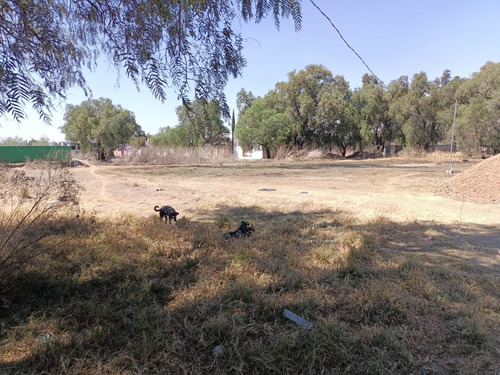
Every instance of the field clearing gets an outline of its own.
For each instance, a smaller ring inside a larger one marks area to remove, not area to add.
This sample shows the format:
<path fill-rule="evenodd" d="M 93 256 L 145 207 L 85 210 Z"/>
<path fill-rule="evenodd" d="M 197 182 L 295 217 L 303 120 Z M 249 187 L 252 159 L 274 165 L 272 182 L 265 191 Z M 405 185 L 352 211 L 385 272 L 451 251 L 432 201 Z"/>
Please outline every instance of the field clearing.
<path fill-rule="evenodd" d="M 433 186 L 451 176 L 445 173 L 449 164 L 388 159 L 363 161 L 340 161 L 324 163 L 309 163 L 283 164 L 260 162 L 222 165 L 174 166 L 130 166 L 92 165 L 88 168 L 72 168 L 75 178 L 86 189 L 82 194 L 82 202 L 85 209 L 95 211 L 97 215 L 122 215 L 126 213 L 142 216 L 150 216 L 155 205 L 171 205 L 184 216 L 199 220 L 212 219 L 224 213 L 224 209 L 241 209 L 243 214 L 246 207 L 257 205 L 269 211 L 288 212 L 294 211 L 309 212 L 328 209 L 341 210 L 360 218 L 367 219 L 382 216 L 395 221 L 420 220 L 442 223 L 465 223 L 491 225 L 500 225 L 500 204 L 482 205 L 469 202 L 447 199 L 433 195 Z M 470 167 L 473 163 L 454 164 L 455 174 Z M 266 192 L 262 189 L 276 189 Z"/>
<path fill-rule="evenodd" d="M 436 374 L 498 375 L 500 371 L 500 206 L 447 199 L 432 194 L 436 185 L 449 178 L 444 161 L 387 159 L 383 160 L 286 163 L 266 162 L 179 166 L 93 165 L 69 170 L 83 187 L 79 218 L 72 213 L 50 223 L 59 231 L 37 243 L 38 249 L 49 248 L 32 265 L 0 286 L 0 372 L 7 374 L 330 374 Z M 153 207 L 169 204 L 181 213 L 176 225 L 161 223 Z M 250 221 L 256 228 L 250 237 L 228 238 L 224 233 L 235 229 L 241 220 Z M 311 322 L 313 329 L 303 329 L 283 316 L 287 309 Z M 453 165 L 456 173 L 476 163 L 464 162 Z"/>
<path fill-rule="evenodd" d="M 486 234 L 480 240 L 487 244 L 500 244 L 500 204 L 478 204 L 467 201 L 466 197 L 460 201 L 437 196 L 432 192 L 437 184 L 449 178 L 447 162 L 431 162 L 427 160 L 379 159 L 377 160 L 294 163 L 257 162 L 218 165 L 170 166 L 117 166 L 104 164 L 72 169 L 76 180 L 84 187 L 81 198 L 83 208 L 100 216 L 122 216 L 127 213 L 142 217 L 156 215 L 153 210 L 154 205 L 172 205 L 183 217 L 200 221 L 212 221 L 222 216 L 237 218 L 250 218 L 254 207 L 269 213 L 285 214 L 292 212 L 311 213 L 325 211 L 339 211 L 362 220 L 381 218 L 398 222 L 418 221 L 449 225 L 458 233 L 468 234 L 473 232 Z M 454 175 L 474 165 L 477 161 L 454 163 Z"/>

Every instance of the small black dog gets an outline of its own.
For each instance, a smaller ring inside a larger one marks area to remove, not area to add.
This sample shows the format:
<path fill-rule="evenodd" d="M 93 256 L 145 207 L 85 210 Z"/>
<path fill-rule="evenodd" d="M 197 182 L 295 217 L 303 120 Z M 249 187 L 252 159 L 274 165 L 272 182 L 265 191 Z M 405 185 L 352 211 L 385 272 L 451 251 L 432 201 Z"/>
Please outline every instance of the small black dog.
<path fill-rule="evenodd" d="M 233 237 L 250 236 L 251 233 L 255 230 L 253 226 L 249 223 L 245 221 L 241 221 L 239 228 L 235 231 L 225 233 L 225 237 Z"/>
<path fill-rule="evenodd" d="M 168 223 L 171 223 L 172 218 L 176 223 L 176 217 L 180 214 L 174 210 L 171 206 L 164 206 L 160 208 L 158 207 L 160 206 L 155 206 L 154 209 L 157 212 L 159 212 L 160 218 L 161 221 L 165 216 L 165 220 L 167 223 L 167 217 L 168 219 Z"/>

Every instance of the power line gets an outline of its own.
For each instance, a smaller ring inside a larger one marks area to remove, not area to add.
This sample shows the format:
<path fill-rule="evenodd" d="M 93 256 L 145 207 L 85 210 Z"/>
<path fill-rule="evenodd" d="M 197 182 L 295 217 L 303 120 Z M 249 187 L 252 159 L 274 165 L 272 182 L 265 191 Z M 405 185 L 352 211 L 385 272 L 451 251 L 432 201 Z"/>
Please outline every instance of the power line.
<path fill-rule="evenodd" d="M 326 18 L 339 35 L 340 37 L 347 46 L 347 47 L 353 51 L 353 52 L 361 61 L 373 76 L 388 90 L 390 89 L 385 85 L 385 84 L 372 70 L 364 60 L 350 45 L 343 36 L 342 34 L 332 21 L 323 11 L 313 0 L 310 0 L 314 7 L 316 7 L 321 14 Z"/>

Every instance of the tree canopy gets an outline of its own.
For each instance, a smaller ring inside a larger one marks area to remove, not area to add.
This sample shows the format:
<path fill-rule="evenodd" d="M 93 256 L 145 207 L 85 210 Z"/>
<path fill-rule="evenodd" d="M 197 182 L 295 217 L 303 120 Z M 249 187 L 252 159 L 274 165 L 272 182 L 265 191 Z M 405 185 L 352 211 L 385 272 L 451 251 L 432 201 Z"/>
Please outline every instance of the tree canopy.
<path fill-rule="evenodd" d="M 223 123 L 219 102 L 215 101 L 208 102 L 204 100 L 196 100 L 191 105 L 189 109 L 184 106 L 177 107 L 177 115 L 180 123 L 174 128 L 168 126 L 161 128 L 158 134 L 151 139 L 152 145 L 197 147 L 207 145 L 226 145 L 230 142 L 229 134 L 229 130 Z"/>
<path fill-rule="evenodd" d="M 167 100 L 166 87 L 177 88 L 179 98 L 188 103 L 192 93 L 196 99 L 217 100 L 222 105 L 225 115 L 229 116 L 223 90 L 230 77 L 240 75 L 246 63 L 242 53 L 242 37 L 233 27 L 235 18 L 239 17 L 246 21 L 260 22 L 265 17 L 272 16 L 278 28 L 282 17 L 293 17 L 296 28 L 300 28 L 301 18 L 301 0 L 161 0 L 100 0 L 5 0 L 0 2 L 0 115 L 9 114 L 19 121 L 25 117 L 25 104 L 31 105 L 45 121 L 49 122 L 54 98 L 64 98 L 69 88 L 76 86 L 89 90 L 84 77 L 84 67 L 94 68 L 99 55 L 104 54 L 118 67 L 124 68 L 127 74 L 138 86 L 141 81 L 151 90 L 155 97 L 161 100 Z"/>
<path fill-rule="evenodd" d="M 236 130 L 235 134 L 241 145 L 246 149 L 251 149 L 257 146 L 261 146 L 265 148 L 267 154 L 267 158 L 270 158 L 270 150 L 276 149 L 280 145 L 286 143 L 290 132 L 290 119 L 283 110 L 277 104 L 277 96 L 276 92 L 272 91 L 263 98 L 254 99 L 251 104 L 241 113 Z"/>
<path fill-rule="evenodd" d="M 358 147 L 381 153 L 392 143 L 397 143 L 409 148 L 426 151 L 441 143 L 449 143 L 455 102 L 458 103 L 456 142 L 463 151 L 471 153 L 485 146 L 495 153 L 500 152 L 500 63 L 488 62 L 470 78 L 453 77 L 448 69 L 439 77 L 430 81 L 425 72 L 415 73 L 411 79 L 403 75 L 385 86 L 374 76 L 366 74 L 362 77 L 362 88 L 350 90 L 349 83 L 340 75 L 335 75 L 322 65 L 308 65 L 302 70 L 289 72 L 287 82 L 278 82 L 275 88 L 262 99 L 243 89 L 236 95 L 239 114 L 235 132 L 240 144 L 247 148 L 258 146 L 275 148 L 280 145 L 299 147 L 337 147 L 344 157 L 348 148 Z M 275 119 L 279 113 L 279 122 Z"/>
<path fill-rule="evenodd" d="M 81 149 L 88 152 L 96 152 L 100 160 L 112 157 L 114 149 L 121 144 L 129 143 L 133 136 L 139 137 L 145 135 L 141 128 L 136 122 L 134 114 L 118 105 L 114 105 L 110 99 L 102 98 L 98 100 L 88 100 L 77 106 L 71 105 L 67 105 L 64 118 L 65 122 L 61 129 L 67 140 L 79 144 Z"/>
<path fill-rule="evenodd" d="M 495 153 L 500 153 L 500 63 L 496 63 L 488 62 L 458 89 L 460 97 L 459 116 L 457 121 L 459 138 L 472 149 L 478 146 L 489 147 L 493 149 Z"/>
<path fill-rule="evenodd" d="M 389 114 L 389 105 L 392 99 L 390 94 L 386 91 L 384 87 L 375 77 L 365 74 L 362 79 L 362 87 L 353 93 L 352 99 L 358 115 L 359 126 L 363 144 L 374 146 L 377 151 L 384 152 L 386 144 L 399 138 L 398 127 Z"/>

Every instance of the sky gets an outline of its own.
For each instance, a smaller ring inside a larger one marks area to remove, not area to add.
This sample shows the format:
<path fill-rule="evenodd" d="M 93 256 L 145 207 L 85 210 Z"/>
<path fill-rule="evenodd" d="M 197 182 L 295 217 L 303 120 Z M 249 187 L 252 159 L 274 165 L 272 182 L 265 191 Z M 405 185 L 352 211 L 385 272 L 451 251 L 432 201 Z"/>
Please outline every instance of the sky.
<path fill-rule="evenodd" d="M 469 77 L 488 61 L 500 62 L 500 0 L 346 0 L 342 1 L 326 0 L 313 0 L 335 25 L 349 44 L 363 59 L 377 76 L 386 84 L 406 74 L 410 78 L 416 73 L 425 72 L 430 80 L 439 77 L 445 69 L 449 69 L 452 76 Z M 328 21 L 309 0 L 302 0 L 303 23 L 301 31 L 295 31 L 293 20 L 282 20 L 279 31 L 270 17 L 259 24 L 236 22 L 234 27 L 240 31 L 244 40 L 244 55 L 247 61 L 241 77 L 229 81 L 225 92 L 229 106 L 236 111 L 236 94 L 243 88 L 257 96 L 263 96 L 279 82 L 286 81 L 288 72 L 301 70 L 311 64 L 322 64 L 335 75 L 343 75 L 353 89 L 360 87 L 362 75 L 370 72 L 352 50 L 348 48 Z M 125 76 L 124 71 L 118 72 L 112 64 L 102 59 L 95 71 L 86 73 L 86 78 L 92 92 L 92 98 L 110 98 L 113 103 L 134 113 L 137 122 L 145 132 L 154 135 L 164 126 L 177 126 L 176 107 L 180 105 L 175 92 L 171 91 L 167 101 L 163 103 L 153 97 L 145 86 L 139 92 L 133 83 Z M 63 141 L 64 137 L 59 128 L 64 125 L 64 115 L 66 104 L 78 105 L 88 99 L 80 88 L 74 88 L 69 91 L 66 102 L 57 103 L 52 115 L 52 125 L 48 125 L 39 120 L 35 112 L 27 108 L 28 118 L 19 123 L 5 116 L 0 117 L 0 138 L 19 137 L 28 140 L 46 137 L 53 141 Z"/>

